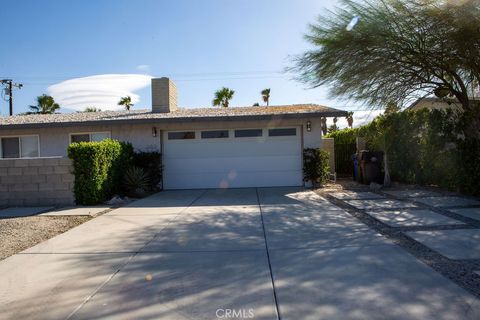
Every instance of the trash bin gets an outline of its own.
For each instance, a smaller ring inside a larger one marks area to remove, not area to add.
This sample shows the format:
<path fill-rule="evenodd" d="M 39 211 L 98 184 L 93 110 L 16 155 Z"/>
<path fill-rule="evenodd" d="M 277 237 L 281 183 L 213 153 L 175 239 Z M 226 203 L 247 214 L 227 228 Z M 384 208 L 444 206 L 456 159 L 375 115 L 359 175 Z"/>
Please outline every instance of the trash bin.
<path fill-rule="evenodd" d="M 359 151 L 359 162 L 360 182 L 364 184 L 369 184 L 372 182 L 382 183 L 382 172 L 383 152 L 376 152 L 365 150 Z"/>

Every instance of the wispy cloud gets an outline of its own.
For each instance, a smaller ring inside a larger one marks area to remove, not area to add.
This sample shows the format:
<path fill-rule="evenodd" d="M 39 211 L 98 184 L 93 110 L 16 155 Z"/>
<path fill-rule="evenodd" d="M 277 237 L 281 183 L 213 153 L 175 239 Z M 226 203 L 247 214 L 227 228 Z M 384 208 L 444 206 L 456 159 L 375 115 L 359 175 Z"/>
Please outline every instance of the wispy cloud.
<path fill-rule="evenodd" d="M 63 107 L 79 111 L 83 110 L 87 107 L 92 106 L 106 110 L 117 110 L 123 108 L 117 104 L 121 96 L 130 96 L 134 104 L 140 101 L 139 96 L 133 92 L 149 85 L 152 77 L 148 75 L 134 74 L 104 74 L 78 78 L 70 79 L 48 87 L 47 92 L 54 97 L 55 101 Z"/>
<path fill-rule="evenodd" d="M 137 66 L 136 65 L 136 70 L 140 72 L 148 73 L 150 70 L 150 65 L 142 64 Z"/>

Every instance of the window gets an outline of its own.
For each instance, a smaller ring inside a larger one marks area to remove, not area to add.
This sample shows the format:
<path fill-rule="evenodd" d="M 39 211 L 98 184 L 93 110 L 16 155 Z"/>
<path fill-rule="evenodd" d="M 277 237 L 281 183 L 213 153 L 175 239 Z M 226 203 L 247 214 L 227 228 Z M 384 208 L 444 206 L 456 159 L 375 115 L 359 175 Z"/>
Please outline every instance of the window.
<path fill-rule="evenodd" d="M 22 158 L 39 157 L 39 140 L 38 136 L 21 136 L 19 137 L 4 137 L 0 139 L 0 158 Z"/>
<path fill-rule="evenodd" d="M 168 139 L 171 140 L 178 140 L 191 139 L 195 139 L 195 132 L 193 131 L 189 131 L 187 132 L 168 132 Z"/>
<path fill-rule="evenodd" d="M 235 130 L 235 137 L 261 137 L 262 135 L 262 129 L 242 129 L 238 130 Z"/>
<path fill-rule="evenodd" d="M 280 129 L 269 129 L 269 136 L 295 136 L 296 134 L 296 128 L 284 128 Z"/>
<path fill-rule="evenodd" d="M 229 133 L 228 130 L 216 130 L 212 131 L 202 131 L 201 134 L 201 138 L 203 139 L 222 138 L 227 138 L 229 137 Z"/>
<path fill-rule="evenodd" d="M 99 142 L 104 140 L 110 138 L 110 132 L 95 132 L 91 133 L 79 133 L 71 134 L 70 137 L 71 143 L 78 142 Z"/>

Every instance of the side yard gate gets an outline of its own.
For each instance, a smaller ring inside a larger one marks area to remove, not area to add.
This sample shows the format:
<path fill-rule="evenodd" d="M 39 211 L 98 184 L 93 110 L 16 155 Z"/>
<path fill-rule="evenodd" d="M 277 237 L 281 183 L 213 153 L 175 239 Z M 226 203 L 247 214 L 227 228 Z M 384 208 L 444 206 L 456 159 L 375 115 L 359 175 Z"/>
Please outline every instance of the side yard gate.
<path fill-rule="evenodd" d="M 335 143 L 335 165 L 336 171 L 338 176 L 353 176 L 353 164 L 352 155 L 356 153 L 356 143 L 340 144 Z"/>

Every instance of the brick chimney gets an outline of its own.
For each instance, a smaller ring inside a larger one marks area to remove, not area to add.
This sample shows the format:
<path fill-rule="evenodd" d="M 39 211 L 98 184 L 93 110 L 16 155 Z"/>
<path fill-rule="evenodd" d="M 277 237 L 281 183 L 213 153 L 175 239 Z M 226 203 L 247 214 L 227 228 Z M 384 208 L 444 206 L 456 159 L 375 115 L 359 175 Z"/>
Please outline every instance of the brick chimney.
<path fill-rule="evenodd" d="M 164 77 L 160 78 L 154 78 L 151 80 L 152 100 L 152 112 L 159 113 L 166 113 L 171 112 L 177 110 L 177 93 L 176 86 L 169 78 Z"/>

